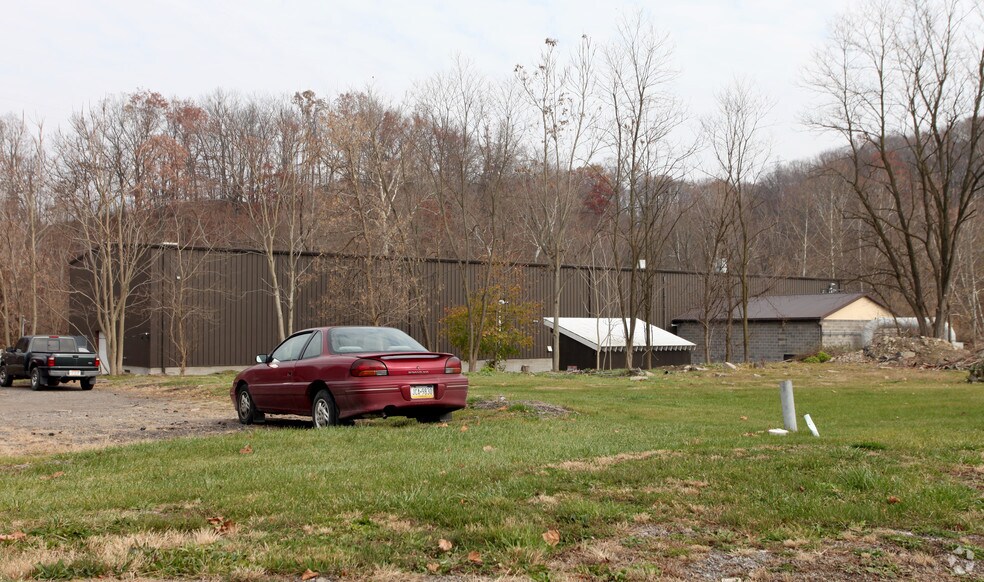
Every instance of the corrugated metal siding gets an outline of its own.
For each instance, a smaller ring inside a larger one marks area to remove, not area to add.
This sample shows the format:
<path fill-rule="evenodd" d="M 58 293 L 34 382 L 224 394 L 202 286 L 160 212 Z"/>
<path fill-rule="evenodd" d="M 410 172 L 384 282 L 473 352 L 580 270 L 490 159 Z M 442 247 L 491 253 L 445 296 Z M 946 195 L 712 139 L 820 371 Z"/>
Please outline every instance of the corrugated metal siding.
<path fill-rule="evenodd" d="M 265 255 L 251 251 L 211 251 L 211 263 L 189 283 L 195 290 L 187 295 L 188 304 L 211 316 L 194 318 L 189 327 L 192 348 L 189 366 L 236 366 L 249 364 L 257 353 L 268 353 L 278 342 L 277 324 Z M 425 308 L 420 316 L 400 325 L 422 340 L 428 336 L 431 350 L 454 351 L 440 332 L 439 321 L 450 307 L 466 303 L 462 280 L 467 277 L 473 291 L 479 287 L 486 265 L 445 260 L 422 260 L 416 265 Z M 619 316 L 614 285 L 628 286 L 630 270 L 611 271 L 566 265 L 562 270 L 561 316 Z M 363 292 L 359 280 L 332 286 L 328 272 L 312 268 L 299 293 L 294 329 L 326 325 L 366 323 L 349 314 L 326 310 L 326 298 L 333 294 L 357 294 Z M 166 310 L 149 316 L 131 318 L 127 336 L 127 364 L 154 367 L 177 365 L 178 352 L 168 335 L 170 313 Z M 702 276 L 696 273 L 661 271 L 655 273 L 652 303 L 653 323 L 665 329 L 676 315 L 694 307 L 701 294 Z M 523 299 L 541 303 L 540 316 L 552 316 L 553 275 L 549 266 L 522 264 L 512 266 L 504 280 L 521 284 Z M 751 281 L 752 294 L 807 294 L 823 292 L 831 281 L 827 279 L 784 279 L 759 277 Z M 534 345 L 518 357 L 548 357 L 549 330 L 538 323 L 534 327 Z M 170 277 L 177 252 L 164 246 L 148 260 L 160 261 L 159 266 L 148 265 L 156 276 L 160 270 Z M 72 325 L 83 331 L 94 329 L 77 293 L 72 295 Z M 287 268 L 287 255 L 277 256 L 277 266 L 282 278 Z M 84 273 L 72 271 L 72 288 L 84 284 Z M 332 257 L 333 264 L 354 264 L 359 258 Z M 307 267 L 320 258 L 306 254 L 301 260 Z M 151 289 L 159 297 L 163 289 L 159 279 Z M 184 250 L 185 254 L 202 256 L 206 251 Z M 149 333 L 146 339 L 136 338 L 135 334 Z"/>

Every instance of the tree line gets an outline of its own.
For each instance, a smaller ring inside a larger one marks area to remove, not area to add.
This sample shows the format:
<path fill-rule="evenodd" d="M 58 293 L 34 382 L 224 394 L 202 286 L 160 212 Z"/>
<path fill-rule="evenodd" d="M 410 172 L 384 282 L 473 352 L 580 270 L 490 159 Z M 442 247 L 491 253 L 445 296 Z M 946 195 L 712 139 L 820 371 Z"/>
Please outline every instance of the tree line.
<path fill-rule="evenodd" d="M 922 334 L 940 337 L 949 321 L 968 339 L 984 333 L 980 288 L 984 271 L 984 225 L 979 217 L 984 161 L 981 106 L 984 95 L 984 15 L 976 3 L 899 0 L 866 5 L 839 19 L 803 75 L 818 101 L 805 123 L 840 135 L 843 146 L 809 160 L 775 164 L 767 129 L 770 100 L 745 80 L 722 84 L 714 110 L 696 123 L 674 92 L 671 42 L 643 17 L 625 18 L 610 42 L 599 47 L 586 36 L 570 44 L 547 38 L 539 54 L 501 79 L 482 75 L 464 60 L 420 83 L 402 101 L 389 100 L 370 89 L 323 97 L 306 90 L 285 98 L 248 97 L 217 91 L 198 99 L 168 98 L 148 90 L 110 97 L 74 113 L 68 126 L 56 132 L 12 114 L 0 119 L 0 190 L 6 227 L 0 234 L 8 271 L 0 281 L 0 325 L 7 346 L 17 334 L 67 330 L 68 264 L 85 269 L 89 283 L 80 292 L 107 338 L 111 371 L 121 371 L 128 299 L 150 282 L 143 270 L 151 243 L 177 247 L 179 259 L 158 309 L 168 310 L 176 338 L 189 321 L 201 317 L 186 300 L 203 260 L 180 260 L 182 249 L 249 247 L 265 254 L 269 267 L 266 281 L 282 338 L 293 332 L 299 292 L 314 268 L 364 292 L 340 306 L 369 324 L 405 322 L 419 311 L 419 259 L 432 256 L 486 265 L 478 279 L 462 278 L 468 358 L 473 366 L 509 262 L 524 261 L 548 264 L 557 284 L 545 314 L 559 317 L 562 264 L 628 268 L 629 284 L 612 285 L 609 301 L 632 337 L 635 318 L 651 321 L 657 267 L 702 272 L 701 304 L 709 321 L 721 310 L 741 314 L 750 298 L 748 278 L 761 274 L 831 277 L 875 295 L 898 312 L 920 317 Z M 360 255 L 357 267 L 299 260 L 308 251 Z M 749 350 L 747 319 L 733 332 Z M 554 361 L 559 357 L 559 335 L 553 335 Z"/>

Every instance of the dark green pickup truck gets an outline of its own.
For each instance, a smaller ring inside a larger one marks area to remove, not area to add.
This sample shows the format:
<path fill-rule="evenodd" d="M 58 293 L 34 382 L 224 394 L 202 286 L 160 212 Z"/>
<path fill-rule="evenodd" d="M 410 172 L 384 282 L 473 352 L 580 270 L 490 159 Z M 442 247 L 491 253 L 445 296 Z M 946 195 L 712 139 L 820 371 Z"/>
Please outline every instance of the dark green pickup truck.
<path fill-rule="evenodd" d="M 31 378 L 31 390 L 38 390 L 45 386 L 52 387 L 64 382 L 79 381 L 82 390 L 91 390 L 99 373 L 100 363 L 96 354 L 92 351 L 84 337 L 78 336 L 22 336 L 14 347 L 8 347 L 0 357 L 0 386 L 9 387 L 15 378 Z"/>

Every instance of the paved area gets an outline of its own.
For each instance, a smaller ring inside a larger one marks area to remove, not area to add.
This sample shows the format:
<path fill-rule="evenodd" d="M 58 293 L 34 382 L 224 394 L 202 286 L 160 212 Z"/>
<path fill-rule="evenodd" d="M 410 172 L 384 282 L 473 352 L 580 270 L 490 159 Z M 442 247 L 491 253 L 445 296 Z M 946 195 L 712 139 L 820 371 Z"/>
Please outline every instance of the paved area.
<path fill-rule="evenodd" d="M 83 391 L 71 384 L 32 392 L 26 380 L 18 380 L 10 388 L 0 388 L 0 456 L 12 456 L 64 452 L 141 441 L 192 435 L 200 436 L 240 430 L 231 401 L 189 394 L 177 388 L 169 389 L 158 386 L 121 386 L 98 382 L 92 391 Z"/>

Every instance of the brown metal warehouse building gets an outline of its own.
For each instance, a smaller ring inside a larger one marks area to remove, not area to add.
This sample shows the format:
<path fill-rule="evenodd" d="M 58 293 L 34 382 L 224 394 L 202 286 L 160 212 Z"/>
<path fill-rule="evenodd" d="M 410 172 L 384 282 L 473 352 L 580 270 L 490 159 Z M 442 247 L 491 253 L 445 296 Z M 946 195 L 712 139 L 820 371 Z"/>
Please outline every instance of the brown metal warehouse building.
<path fill-rule="evenodd" d="M 194 281 L 195 293 L 187 300 L 211 316 L 195 321 L 191 333 L 193 349 L 189 366 L 200 370 L 246 367 L 258 353 L 267 353 L 277 342 L 277 328 L 272 296 L 267 291 L 268 268 L 265 255 L 257 251 L 234 249 L 220 250 L 182 249 L 182 255 L 208 255 L 209 265 Z M 174 372 L 178 360 L 175 347 L 166 335 L 170 322 L 167 310 L 151 308 L 164 292 L 164 278 L 173 276 L 177 249 L 167 245 L 149 245 L 142 274 L 142 291 L 132 299 L 126 322 L 123 366 L 134 373 Z M 463 275 L 477 281 L 481 265 L 450 260 L 426 259 L 419 263 L 427 310 L 420 321 L 409 321 L 401 326 L 417 338 L 431 337 L 429 349 L 453 351 L 437 328 L 446 308 L 466 303 L 460 279 Z M 674 317 L 693 308 L 700 293 L 701 275 L 692 272 L 658 271 L 653 299 L 653 324 L 668 330 Z M 321 271 L 309 279 L 300 291 L 295 329 L 324 325 L 365 324 L 342 313 L 325 313 L 322 298 L 331 293 L 361 293 L 359 285 L 331 285 L 329 276 Z M 564 266 L 561 317 L 610 317 L 619 315 L 597 304 L 599 270 L 582 266 Z M 524 299 L 539 301 L 543 307 L 542 316 L 549 316 L 554 281 L 548 265 L 519 264 L 511 271 L 524 290 Z M 760 277 L 751 280 L 753 293 L 778 295 L 817 294 L 828 288 L 830 279 Z M 90 306 L 85 304 L 84 293 L 71 293 L 70 320 L 73 331 L 95 339 L 99 336 Z M 549 357 L 550 330 L 539 324 L 533 326 L 534 344 L 513 362 L 536 360 L 541 368 Z M 77 260 L 71 268 L 70 283 L 72 290 L 84 289 L 89 275 Z M 357 262 L 360 258 L 331 255 L 332 260 Z M 326 255 L 305 254 L 302 261 L 316 261 Z M 278 257 L 280 267 L 285 266 L 287 254 Z M 616 273 L 627 282 L 628 269 Z"/>

